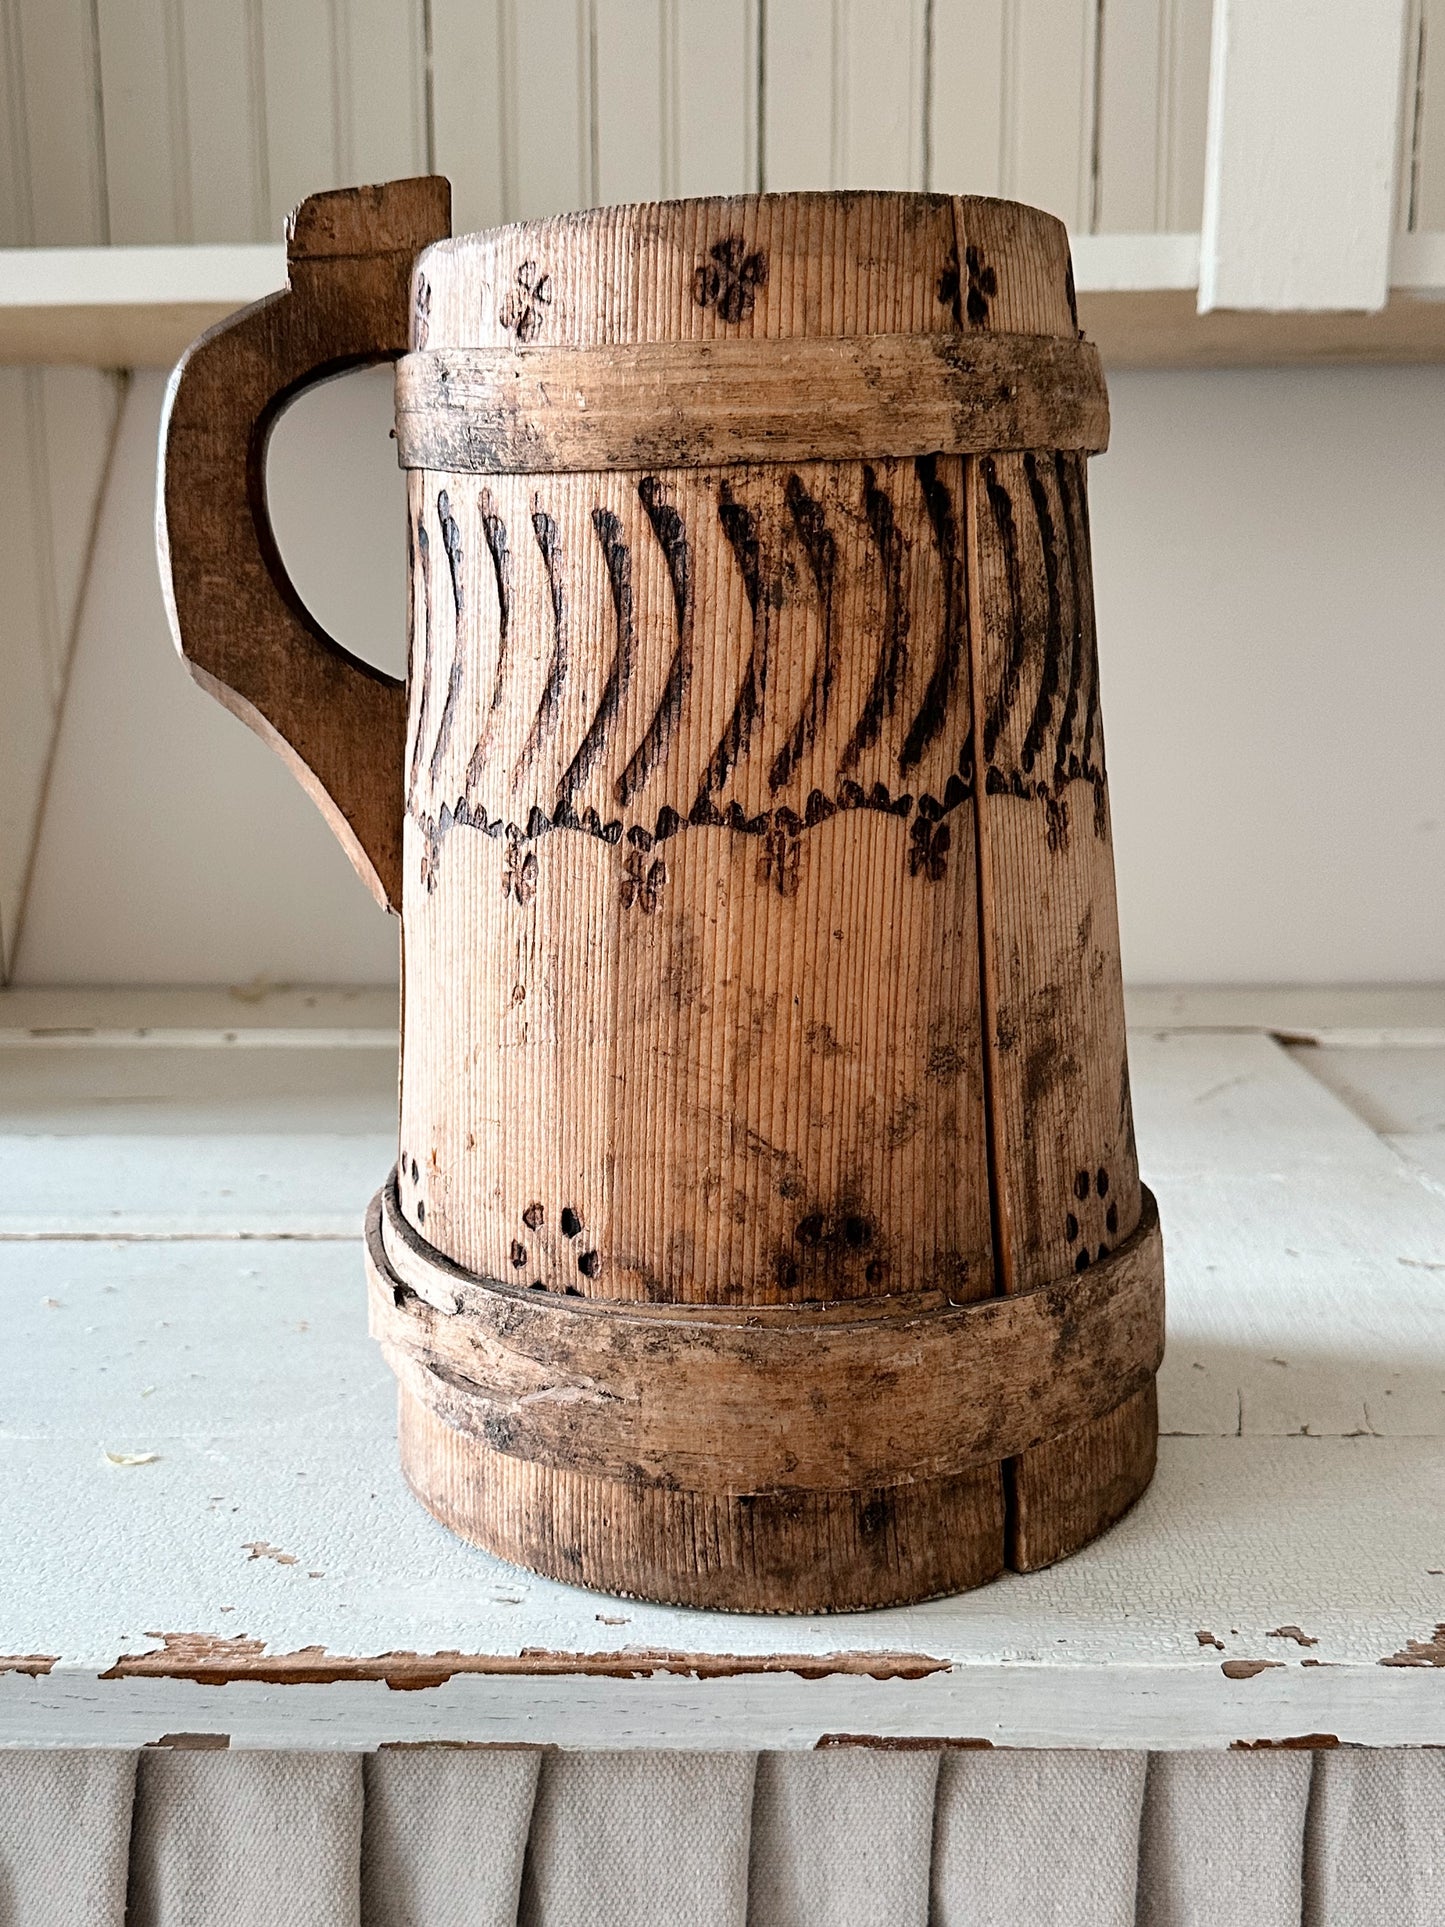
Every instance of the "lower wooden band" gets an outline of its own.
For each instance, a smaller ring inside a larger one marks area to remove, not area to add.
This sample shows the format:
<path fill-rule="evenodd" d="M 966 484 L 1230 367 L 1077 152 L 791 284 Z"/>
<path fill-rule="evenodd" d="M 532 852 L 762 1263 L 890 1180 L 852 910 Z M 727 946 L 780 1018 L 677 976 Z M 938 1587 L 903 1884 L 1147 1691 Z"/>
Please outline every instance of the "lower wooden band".
<path fill-rule="evenodd" d="M 1108 440 L 1108 403 L 1097 350 L 1080 339 L 972 331 L 786 339 L 725 339 L 559 347 L 449 349 L 409 354 L 397 365 L 396 430 L 400 465 L 453 473 L 598 472 L 819 460 L 843 461 L 1032 449 L 1101 452 Z"/>
<path fill-rule="evenodd" d="M 426 1245 L 401 1215 L 392 1180 L 368 1213 L 366 1242 L 371 1328 L 410 1398 L 494 1451 L 556 1470 L 576 1469 L 601 1479 L 716 1494 L 850 1491 L 941 1478 L 1012 1457 L 1107 1413 L 1151 1381 L 1164 1351 L 1162 1251 L 1155 1201 L 1146 1190 L 1139 1225 L 1116 1250 L 1087 1270 L 1020 1296 L 930 1307 L 916 1299 L 762 1309 L 638 1305 L 540 1293 L 468 1274 Z"/>

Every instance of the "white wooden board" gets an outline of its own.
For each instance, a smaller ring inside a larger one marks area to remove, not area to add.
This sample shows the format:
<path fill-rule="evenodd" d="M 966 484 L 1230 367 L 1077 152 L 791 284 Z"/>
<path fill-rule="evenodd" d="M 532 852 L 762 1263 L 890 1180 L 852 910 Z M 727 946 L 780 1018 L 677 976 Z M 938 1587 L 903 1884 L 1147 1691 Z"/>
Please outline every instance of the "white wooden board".
<path fill-rule="evenodd" d="M 244 1157 L 281 1150 L 296 1199 L 296 1161 L 312 1146 L 311 1181 L 343 1229 L 337 1143 L 382 1163 L 383 1142 L 282 1129 L 354 1106 L 380 1121 L 390 1060 L 384 1027 L 327 1055 L 313 1032 L 253 1024 L 249 1043 L 139 1044 L 49 1041 L 14 1023 L 0 1057 L 1 1151 L 64 1167 L 92 1138 L 27 1133 L 131 1103 L 136 1128 L 107 1142 L 178 1182 L 193 1216 L 217 1205 L 176 1160 L 211 1154 L 258 1238 L 0 1241 L 0 1297 L 11 1341 L 0 1356 L 0 1655 L 0 1744 L 138 1745 L 165 1732 L 226 1732 L 236 1746 L 359 1746 L 409 1740 L 564 1742 L 573 1746 L 809 1746 L 836 1734 L 1038 1745 L 1209 1747 L 1316 1736 L 1376 1745 L 1445 1743 L 1445 1271 L 1445 1197 L 1414 1176 L 1359 1118 L 1268 1037 L 1183 1031 L 1134 1037 L 1134 1084 L 1141 1148 L 1164 1213 L 1171 1297 L 1160 1472 L 1143 1504 L 1101 1541 L 1055 1569 L 907 1611 L 786 1621 L 680 1612 L 591 1595 L 517 1572 L 447 1536 L 405 1492 L 394 1455 L 391 1382 L 367 1337 L 356 1236 L 277 1238 L 278 1216 Z M 93 1021 L 107 1001 L 94 992 L 73 1014 Z M 246 1140 L 220 1133 L 238 1117 L 259 1128 Z M 170 1013 L 215 1014 L 193 994 Z M 64 1012 L 31 992 L 30 1017 Z"/>

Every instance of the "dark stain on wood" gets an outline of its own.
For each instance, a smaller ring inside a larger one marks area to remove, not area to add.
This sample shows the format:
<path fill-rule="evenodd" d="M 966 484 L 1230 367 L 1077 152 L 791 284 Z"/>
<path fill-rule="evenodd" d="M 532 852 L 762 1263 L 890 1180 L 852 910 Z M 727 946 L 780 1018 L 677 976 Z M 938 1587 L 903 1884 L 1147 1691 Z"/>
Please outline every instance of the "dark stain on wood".
<path fill-rule="evenodd" d="M 559 536 L 556 521 L 535 504 L 531 519 L 534 537 L 546 572 L 553 625 L 553 647 L 546 674 L 542 696 L 514 770 L 514 780 L 526 769 L 542 744 L 555 729 L 569 664 L 566 599 L 561 564 Z"/>
<path fill-rule="evenodd" d="M 770 768 L 769 787 L 774 793 L 785 785 L 826 718 L 833 684 L 833 593 L 837 542 L 827 527 L 821 504 L 807 492 L 798 474 L 792 473 L 785 486 L 785 500 L 807 560 L 821 606 L 822 636 L 803 709 Z"/>
<path fill-rule="evenodd" d="M 965 622 L 961 558 L 955 509 L 947 487 L 938 474 L 937 457 L 923 456 L 915 460 L 915 472 L 923 495 L 941 571 L 943 611 L 935 663 L 920 706 L 899 753 L 899 767 L 904 772 L 915 766 L 944 726 L 964 644 Z"/>
<path fill-rule="evenodd" d="M 572 799 L 604 748 L 630 679 L 635 648 L 631 556 L 622 535 L 622 523 L 612 511 L 600 507 L 593 510 L 592 521 L 606 564 L 614 612 L 616 646 L 610 670 L 590 725 L 559 785 L 554 814 L 564 827 L 570 827 Z"/>
<path fill-rule="evenodd" d="M 422 660 L 415 732 L 409 763 L 409 788 L 414 790 L 420 767 L 422 746 L 429 719 L 433 644 L 432 635 L 432 605 L 430 551 L 430 540 L 423 516 L 419 514 L 415 524 L 416 553 L 422 585 Z"/>
<path fill-rule="evenodd" d="M 748 660 L 730 718 L 704 772 L 698 805 L 723 786 L 736 763 L 746 755 L 767 682 L 769 645 L 770 606 L 764 589 L 757 515 L 738 501 L 726 481 L 719 486 L 719 522 L 741 573 L 751 616 L 753 636 Z"/>
<path fill-rule="evenodd" d="M 462 632 L 462 621 L 464 608 L 463 555 L 459 526 L 452 515 L 448 492 L 443 489 L 437 496 L 437 512 L 445 552 L 448 560 L 453 600 L 453 650 L 446 691 L 429 765 L 429 777 L 435 783 L 449 741 L 465 667 Z"/>
<path fill-rule="evenodd" d="M 752 312 L 758 291 L 767 282 L 767 259 L 762 251 L 748 251 L 742 235 L 731 235 L 715 243 L 709 250 L 709 258 L 695 268 L 693 283 L 694 299 L 700 307 L 713 307 L 720 319 L 729 324 L 737 323 Z"/>
<path fill-rule="evenodd" d="M 1054 703 L 1059 692 L 1064 644 L 1061 610 L 1059 558 L 1055 528 L 1047 491 L 1033 453 L 1025 454 L 1023 464 L 1039 540 L 1044 571 L 1046 600 L 1046 629 L 1043 662 L 1035 704 L 1019 755 L 1021 770 L 1031 774 L 1053 719 Z"/>
<path fill-rule="evenodd" d="M 840 776 L 855 767 L 863 750 L 877 741 L 885 714 L 892 716 L 907 667 L 907 641 L 911 618 L 903 582 L 904 537 L 898 528 L 891 498 L 878 486 L 874 469 L 865 463 L 863 470 L 864 506 L 868 527 L 881 562 L 884 585 L 882 633 L 873 681 L 838 766 Z"/>
<path fill-rule="evenodd" d="M 665 759 L 670 741 L 679 720 L 692 669 L 691 646 L 690 557 L 682 515 L 666 498 L 656 477 L 647 476 L 638 484 L 638 493 L 667 565 L 672 589 L 677 642 L 657 708 L 639 744 L 618 779 L 615 791 L 618 801 L 625 806 L 640 791 L 655 768 Z"/>
<path fill-rule="evenodd" d="M 984 725 L 983 747 L 985 762 L 990 761 L 1017 697 L 1026 653 L 1022 582 L 1017 535 L 1012 498 L 998 478 L 996 465 L 992 458 L 984 458 L 979 464 L 1003 566 L 1009 615 L 1009 645 L 998 687 L 988 705 Z"/>

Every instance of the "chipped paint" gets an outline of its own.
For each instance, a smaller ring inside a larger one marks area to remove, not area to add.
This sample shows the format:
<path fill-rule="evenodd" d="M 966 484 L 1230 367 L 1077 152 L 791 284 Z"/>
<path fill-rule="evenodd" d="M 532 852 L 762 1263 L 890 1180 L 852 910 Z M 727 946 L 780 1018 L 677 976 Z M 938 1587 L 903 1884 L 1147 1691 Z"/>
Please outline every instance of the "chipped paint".
<path fill-rule="evenodd" d="M 1432 1637 L 1426 1640 L 1408 1640 L 1404 1649 L 1381 1659 L 1379 1664 L 1389 1667 L 1445 1667 L 1445 1623 L 1436 1624 Z"/>
<path fill-rule="evenodd" d="M 1325 1733 L 1309 1733 L 1275 1739 L 1236 1740 L 1230 1743 L 1230 1750 L 1248 1751 L 1291 1750 L 1327 1750 L 1337 1748 L 1342 1744 L 1336 1735 Z"/>
<path fill-rule="evenodd" d="M 1222 1662 L 1220 1671 L 1228 1678 L 1237 1680 L 1249 1679 L 1264 1671 L 1281 1668 L 1285 1662 L 1262 1660 L 1234 1659 Z"/>
<path fill-rule="evenodd" d="M 0 1673 L 14 1673 L 35 1676 L 47 1675 L 59 1662 L 59 1656 L 51 1654 L 0 1656 Z"/>
<path fill-rule="evenodd" d="M 1267 1633 L 1267 1637 L 1292 1640 L 1302 1647 L 1312 1647 L 1319 1644 L 1318 1639 L 1305 1634 L 1299 1626 L 1288 1624 L 1278 1627 Z"/>
<path fill-rule="evenodd" d="M 886 1736 L 839 1732 L 824 1734 L 816 1741 L 814 1751 L 841 1748 L 863 1748 L 886 1751 L 994 1750 L 995 1742 L 979 1737 L 907 1736 Z"/>
<path fill-rule="evenodd" d="M 164 1734 L 154 1740 L 145 1743 L 147 1749 L 164 1749 L 194 1751 L 228 1750 L 230 1746 L 230 1735 L 226 1733 L 198 1732 L 175 1732 Z"/>
<path fill-rule="evenodd" d="M 707 1679 L 763 1674 L 787 1674 L 813 1681 L 841 1674 L 880 1680 L 919 1680 L 950 1669 L 948 1662 L 920 1654 L 841 1652 L 819 1655 L 741 1655 L 691 1654 L 662 1649 L 630 1648 L 591 1654 L 526 1648 L 516 1655 L 482 1655 L 443 1650 L 429 1654 L 401 1651 L 356 1657 L 332 1654 L 322 1645 L 269 1655 L 263 1640 L 200 1634 L 149 1632 L 144 1636 L 162 1641 L 159 1651 L 120 1655 L 101 1679 L 159 1677 L 215 1686 L 235 1682 L 309 1685 L 378 1680 L 393 1690 L 410 1691 L 442 1686 L 457 1675 L 583 1676 L 632 1680 L 660 1675 Z"/>
<path fill-rule="evenodd" d="M 1196 1632 L 1195 1636 L 1200 1648 L 1212 1647 L 1220 1651 L 1224 1651 L 1224 1644 L 1210 1631 L 1206 1629 L 1201 1629 Z"/>

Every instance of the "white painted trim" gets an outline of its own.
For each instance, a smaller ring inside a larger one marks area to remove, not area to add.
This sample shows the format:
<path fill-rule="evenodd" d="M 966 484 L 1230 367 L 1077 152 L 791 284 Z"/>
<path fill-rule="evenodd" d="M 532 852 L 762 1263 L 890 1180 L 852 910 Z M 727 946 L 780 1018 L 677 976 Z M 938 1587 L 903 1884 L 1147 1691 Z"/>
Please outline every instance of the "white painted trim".
<path fill-rule="evenodd" d="M 1076 289 L 1083 293 L 1128 292 L 1196 289 L 1199 280 L 1200 234 L 1183 232 L 1179 233 L 1104 233 L 1071 235 L 1071 248 Z"/>
<path fill-rule="evenodd" d="M 1377 311 L 1388 294 L 1406 9 L 1401 0 L 1361 0 L 1333 9 L 1301 0 L 1214 0 L 1199 300 L 1200 313 L 1219 308 L 1280 312 Z"/>
<path fill-rule="evenodd" d="M 268 243 L 160 246 L 0 249 L 0 309 L 221 304 L 244 305 L 286 285 L 285 246 Z"/>
<path fill-rule="evenodd" d="M 828 1735 L 985 1741 L 997 1747 L 1204 1750 L 1325 1735 L 1359 1747 L 1439 1746 L 1445 1738 L 1445 1671 L 1368 1665 L 1303 1667 L 1296 1660 L 1244 1680 L 1222 1677 L 1218 1655 L 1147 1665 L 1062 1667 L 1021 1661 L 959 1666 L 923 1680 L 761 1673 L 719 1678 L 643 1672 L 637 1678 L 461 1674 L 430 1688 L 396 1691 L 380 1680 L 279 1686 L 235 1680 L 220 1686 L 157 1678 L 104 1679 L 99 1668 L 60 1666 L 47 1676 L 0 1676 L 0 1747 L 141 1747 L 173 1732 L 226 1734 L 236 1749 L 361 1750 L 408 1742 L 565 1746 L 570 1749 L 798 1750 L 814 1748 Z"/>

